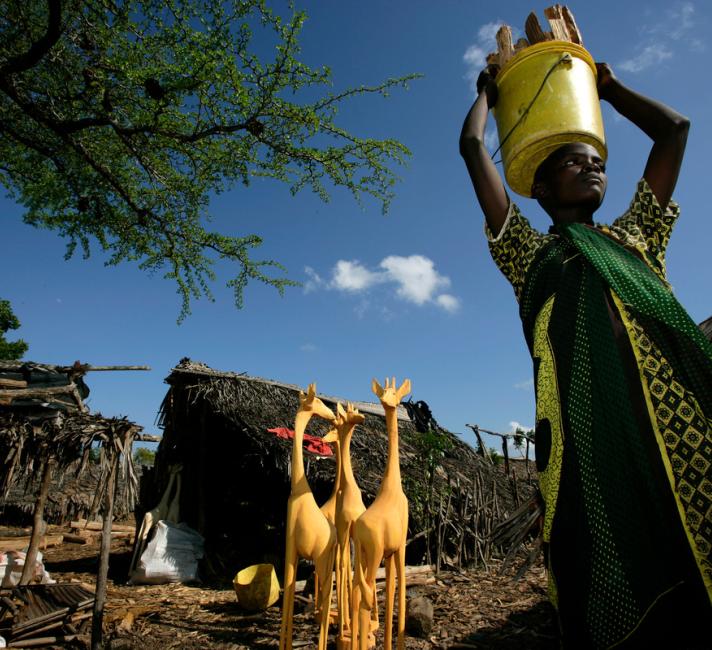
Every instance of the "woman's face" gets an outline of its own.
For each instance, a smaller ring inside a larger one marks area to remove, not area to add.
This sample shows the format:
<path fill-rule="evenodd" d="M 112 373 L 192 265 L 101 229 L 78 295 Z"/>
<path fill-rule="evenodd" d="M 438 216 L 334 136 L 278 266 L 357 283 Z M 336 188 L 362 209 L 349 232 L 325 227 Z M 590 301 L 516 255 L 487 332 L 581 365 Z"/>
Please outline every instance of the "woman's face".
<path fill-rule="evenodd" d="M 605 164 L 595 148 L 590 145 L 582 143 L 575 143 L 563 146 L 554 152 L 544 163 L 547 167 L 543 180 L 538 191 L 547 193 L 544 198 L 559 207 L 589 206 L 595 210 L 602 202 L 607 188 L 607 177 L 605 173 Z"/>

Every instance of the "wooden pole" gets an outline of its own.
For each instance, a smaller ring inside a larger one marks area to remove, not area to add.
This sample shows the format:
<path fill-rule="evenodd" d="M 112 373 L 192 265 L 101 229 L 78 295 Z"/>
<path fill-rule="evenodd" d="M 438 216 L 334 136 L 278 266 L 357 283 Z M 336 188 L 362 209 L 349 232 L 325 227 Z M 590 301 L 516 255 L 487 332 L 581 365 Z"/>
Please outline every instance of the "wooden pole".
<path fill-rule="evenodd" d="M 114 449 L 107 483 L 103 516 L 103 526 L 101 543 L 99 567 L 98 571 L 94 606 L 92 619 L 91 650 L 101 650 L 102 644 L 102 633 L 103 613 L 106 595 L 111 539 L 111 533 L 117 469 L 119 461 L 119 455 Z"/>
<path fill-rule="evenodd" d="M 32 531 L 23 569 L 19 585 L 27 585 L 32 579 L 34 572 L 38 550 L 43 532 L 43 515 L 51 481 L 53 461 L 49 458 L 45 464 L 41 480 L 39 494 L 36 501 L 34 510 Z"/>
<path fill-rule="evenodd" d="M 478 441 L 479 448 L 478 450 L 481 455 L 491 464 L 493 462 L 485 446 L 480 433 L 480 428 L 476 425 L 466 424 L 466 426 L 472 429 Z"/>

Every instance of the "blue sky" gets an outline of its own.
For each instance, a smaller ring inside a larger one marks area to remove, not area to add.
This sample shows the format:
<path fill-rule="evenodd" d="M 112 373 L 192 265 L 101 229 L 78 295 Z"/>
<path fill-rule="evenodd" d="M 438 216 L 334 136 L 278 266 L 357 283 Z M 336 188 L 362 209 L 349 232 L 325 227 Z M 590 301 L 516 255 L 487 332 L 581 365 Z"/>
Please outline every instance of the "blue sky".
<path fill-rule="evenodd" d="M 490 259 L 482 229 L 482 216 L 456 146 L 462 121 L 474 97 L 473 81 L 501 21 L 521 29 L 533 5 L 528 1 L 494 3 L 457 1 L 297 2 L 310 15 L 301 36 L 303 61 L 332 67 L 335 90 L 416 72 L 425 76 L 387 98 L 367 97 L 343 106 L 337 123 L 361 136 L 398 138 L 413 151 L 408 166 L 400 169 L 396 197 L 386 217 L 374 201 L 358 206 L 346 192 L 334 190 L 329 204 L 306 192 L 292 198 L 286 186 L 259 180 L 216 197 L 210 206 L 217 226 L 233 234 L 258 233 L 265 241 L 258 255 L 283 262 L 291 278 L 305 283 L 282 297 L 273 289 L 257 284 L 247 287 L 244 310 L 236 310 L 225 284 L 230 269 L 219 268 L 214 301 L 193 303 L 193 314 L 177 326 L 180 302 L 173 286 L 159 276 L 147 276 L 131 265 L 105 267 L 101 255 L 64 261 L 64 243 L 55 234 L 23 225 L 21 207 L 0 198 L 4 224 L 1 298 L 9 299 L 23 326 L 9 338 L 23 337 L 31 346 L 27 358 L 47 363 L 149 364 L 152 372 L 90 374 L 90 408 L 106 415 L 125 415 L 156 434 L 155 415 L 167 388 L 163 380 L 184 355 L 214 367 L 304 385 L 316 380 L 318 391 L 357 400 L 371 400 L 370 378 L 410 377 L 414 398 L 427 400 L 438 422 L 472 442 L 466 422 L 499 431 L 510 431 L 511 423 L 534 424 L 531 363 L 522 335 L 513 292 Z M 683 210 L 668 251 L 669 278 L 679 299 L 698 323 L 712 314 L 710 294 L 712 223 L 709 214 L 709 150 L 712 143 L 711 25 L 712 4 L 698 0 L 691 2 L 569 2 L 593 58 L 608 62 L 626 85 L 675 107 L 693 121 L 688 148 L 675 196 Z M 608 223 L 625 210 L 644 166 L 650 144 L 644 134 L 603 106 L 609 150 L 609 190 L 597 220 Z M 548 228 L 547 218 L 533 201 L 513 197 L 537 228 Z"/>

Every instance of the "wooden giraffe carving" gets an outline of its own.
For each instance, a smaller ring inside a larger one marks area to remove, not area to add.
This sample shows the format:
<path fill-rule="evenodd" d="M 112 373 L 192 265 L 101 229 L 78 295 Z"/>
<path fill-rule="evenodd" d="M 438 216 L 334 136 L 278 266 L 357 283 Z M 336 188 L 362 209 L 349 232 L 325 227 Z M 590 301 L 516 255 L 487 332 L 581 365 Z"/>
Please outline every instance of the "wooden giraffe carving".
<path fill-rule="evenodd" d="M 315 415 L 331 421 L 335 419 L 334 413 L 316 396 L 315 384 L 310 384 L 307 394 L 300 393 L 300 403 L 295 420 L 291 467 L 291 490 L 287 507 L 285 565 L 280 650 L 290 650 L 292 646 L 292 632 L 297 558 L 301 557 L 313 561 L 320 589 L 315 595 L 320 616 L 319 650 L 326 650 L 327 643 L 333 567 L 336 543 L 336 533 L 334 525 L 329 522 L 319 508 L 306 479 L 303 458 L 303 436 L 309 420 Z"/>
<path fill-rule="evenodd" d="M 386 467 L 379 491 L 373 503 L 353 525 L 352 533 L 355 544 L 354 584 L 352 596 L 352 647 L 367 650 L 369 642 L 368 637 L 372 609 L 376 606 L 376 573 L 381 561 L 385 559 L 386 577 L 386 595 L 384 625 L 384 649 L 390 650 L 392 646 L 392 624 L 394 604 L 396 572 L 398 579 L 398 597 L 397 648 L 403 650 L 405 641 L 405 548 L 408 524 L 408 502 L 402 488 L 399 461 L 397 407 L 404 396 L 410 392 L 411 388 L 408 378 L 396 389 L 395 376 L 390 383 L 387 379 L 383 388 L 374 378 L 372 388 L 384 407 L 388 437 L 388 453 Z"/>
<path fill-rule="evenodd" d="M 341 460 L 340 466 L 341 470 L 340 487 L 337 497 L 336 512 L 337 545 L 336 566 L 336 577 L 338 620 L 338 643 L 345 644 L 345 631 L 350 629 L 350 597 L 352 590 L 351 555 L 350 548 L 352 525 L 366 510 L 361 494 L 353 473 L 350 452 L 351 441 L 355 425 L 363 423 L 365 417 L 349 402 L 345 411 L 339 402 L 337 408 L 336 430 L 338 435 Z"/>
<path fill-rule="evenodd" d="M 319 508 L 328 521 L 335 525 L 336 520 L 337 496 L 340 489 L 341 479 L 341 450 L 339 437 L 337 429 L 330 429 L 322 438 L 322 442 L 335 443 L 335 456 L 336 460 L 335 481 L 330 498 Z M 338 415 L 336 421 L 338 423 Z"/>

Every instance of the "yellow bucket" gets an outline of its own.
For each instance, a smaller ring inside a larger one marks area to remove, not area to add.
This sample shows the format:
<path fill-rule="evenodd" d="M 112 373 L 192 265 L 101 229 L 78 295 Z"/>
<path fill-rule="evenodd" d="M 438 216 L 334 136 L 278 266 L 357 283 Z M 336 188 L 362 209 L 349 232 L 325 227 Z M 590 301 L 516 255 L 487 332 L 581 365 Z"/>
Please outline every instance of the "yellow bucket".
<path fill-rule="evenodd" d="M 232 582 L 240 605 L 246 610 L 257 611 L 268 608 L 279 599 L 279 584 L 273 564 L 256 564 L 239 571 Z"/>
<path fill-rule="evenodd" d="M 498 98 L 494 110 L 506 180 L 512 190 L 523 196 L 531 196 L 531 187 L 536 169 L 552 152 L 564 144 L 580 142 L 592 145 L 605 161 L 607 152 L 599 99 L 596 86 L 597 74 L 595 63 L 589 52 L 579 45 L 563 41 L 545 41 L 525 48 L 508 61 L 497 76 Z"/>

